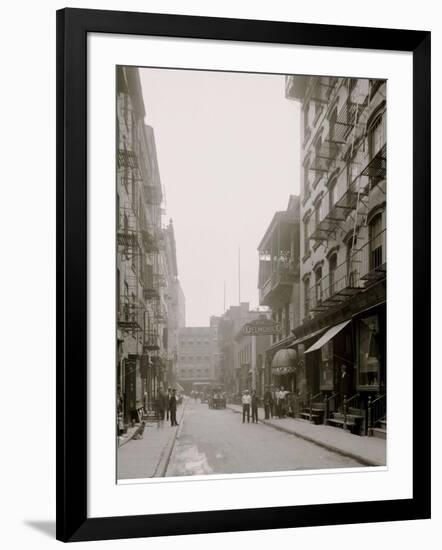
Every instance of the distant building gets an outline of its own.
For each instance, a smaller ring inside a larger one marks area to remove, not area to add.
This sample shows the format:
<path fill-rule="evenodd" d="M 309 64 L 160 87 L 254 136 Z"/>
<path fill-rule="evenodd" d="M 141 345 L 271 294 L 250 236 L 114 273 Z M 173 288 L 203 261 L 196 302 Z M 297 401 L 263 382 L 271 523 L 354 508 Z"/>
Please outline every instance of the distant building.
<path fill-rule="evenodd" d="M 239 332 L 244 325 L 259 318 L 264 313 L 259 310 L 250 310 L 249 302 L 242 302 L 237 306 L 232 306 L 219 318 L 218 331 L 219 366 L 217 376 L 217 380 L 224 385 L 227 392 L 232 396 L 238 393 L 238 377 L 240 376 L 237 370 L 238 364 L 238 359 L 237 355 L 238 349 L 238 345 L 236 338 Z"/>
<path fill-rule="evenodd" d="M 217 327 L 214 325 L 206 327 L 183 327 L 178 329 L 178 350 L 177 373 L 178 382 L 188 394 L 192 389 L 201 389 L 206 386 L 212 384 L 216 381 L 215 377 L 218 347 L 217 342 Z"/>
<path fill-rule="evenodd" d="M 375 425 L 386 426 L 386 207 L 386 81 L 352 78 L 288 76 L 286 80 L 286 97 L 300 102 L 302 109 L 301 132 L 302 136 L 301 243 L 301 322 L 294 330 L 297 339 L 291 345 L 298 353 L 299 369 L 305 369 L 307 389 L 321 401 L 334 395 L 334 407 L 342 407 L 345 395 L 348 406 L 364 418 L 363 432 L 366 426 L 368 403 L 376 402 L 371 411 Z"/>
<path fill-rule="evenodd" d="M 265 355 L 271 341 L 271 336 L 267 335 L 259 335 L 259 336 L 244 334 L 242 327 L 235 336 L 234 349 L 235 394 L 239 395 L 245 390 L 256 390 L 258 396 L 262 397 L 264 393 L 265 383 Z M 261 313 L 258 318 L 268 318 L 267 314 Z"/>

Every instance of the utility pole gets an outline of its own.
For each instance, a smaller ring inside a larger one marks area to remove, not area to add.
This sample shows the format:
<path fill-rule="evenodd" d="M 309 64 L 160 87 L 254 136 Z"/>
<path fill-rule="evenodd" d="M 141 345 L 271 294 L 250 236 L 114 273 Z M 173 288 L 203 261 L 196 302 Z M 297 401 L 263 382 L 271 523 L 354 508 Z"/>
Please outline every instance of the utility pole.
<path fill-rule="evenodd" d="M 238 249 L 238 292 L 239 306 L 241 302 L 241 255 L 240 246 Z"/>

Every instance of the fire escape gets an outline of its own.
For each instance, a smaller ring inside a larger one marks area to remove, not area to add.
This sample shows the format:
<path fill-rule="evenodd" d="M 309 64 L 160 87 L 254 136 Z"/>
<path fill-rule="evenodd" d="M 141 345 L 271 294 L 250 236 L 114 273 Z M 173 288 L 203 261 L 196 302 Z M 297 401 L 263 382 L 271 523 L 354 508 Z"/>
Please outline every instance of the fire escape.
<path fill-rule="evenodd" d="M 386 234 L 385 230 L 361 247 L 357 244 L 359 239 L 357 228 L 361 226 L 367 226 L 367 215 L 370 205 L 370 192 L 381 182 L 385 183 L 386 173 L 386 142 L 382 143 L 378 150 L 367 154 L 368 135 L 366 121 L 366 111 L 371 99 L 371 95 L 356 94 L 349 84 L 348 97 L 338 112 L 332 110 L 327 133 L 315 141 L 315 156 L 309 168 L 318 177 L 326 176 L 329 186 L 327 191 L 320 199 L 315 226 L 309 238 L 327 246 L 329 241 L 336 240 L 337 231 L 344 229 L 343 224 L 351 220 L 353 227 L 350 247 L 346 261 L 334 267 L 333 271 L 310 287 L 310 292 L 307 298 L 309 311 L 322 312 L 334 307 L 360 292 L 370 284 L 385 276 L 386 268 L 385 256 Z"/>

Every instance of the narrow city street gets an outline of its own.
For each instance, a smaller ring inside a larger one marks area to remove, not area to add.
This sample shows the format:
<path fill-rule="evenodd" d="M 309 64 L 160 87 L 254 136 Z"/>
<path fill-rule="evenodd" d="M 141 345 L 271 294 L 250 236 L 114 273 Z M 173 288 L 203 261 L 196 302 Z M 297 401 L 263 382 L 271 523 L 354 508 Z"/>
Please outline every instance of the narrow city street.
<path fill-rule="evenodd" d="M 229 409 L 209 409 L 208 405 L 189 400 L 186 407 L 182 429 L 178 438 L 166 473 L 167 477 L 180 476 L 241 473 L 311 469 L 361 467 L 360 463 L 289 434 L 281 432 L 274 428 L 260 423 L 243 424 L 241 415 Z"/>

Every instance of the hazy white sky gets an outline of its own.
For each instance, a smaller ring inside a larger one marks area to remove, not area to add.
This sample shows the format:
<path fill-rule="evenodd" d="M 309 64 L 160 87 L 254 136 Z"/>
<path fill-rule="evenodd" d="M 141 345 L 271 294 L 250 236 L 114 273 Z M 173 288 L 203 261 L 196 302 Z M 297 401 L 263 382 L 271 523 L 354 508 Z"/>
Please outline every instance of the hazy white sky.
<path fill-rule="evenodd" d="M 259 305 L 257 288 L 258 266 L 257 247 L 275 211 L 285 209 L 290 195 L 299 193 L 300 162 L 299 123 L 299 106 L 284 97 L 284 76 L 159 69 L 140 69 L 146 112 L 146 122 L 154 127 L 161 180 L 166 192 L 167 210 L 165 221 L 172 217 L 176 234 L 179 277 L 186 297 L 186 326 L 207 326 L 211 315 L 223 314 L 223 285 L 226 281 L 226 308 L 238 303 L 238 249 L 241 248 L 241 301 L 249 301 L 252 308 Z"/>

